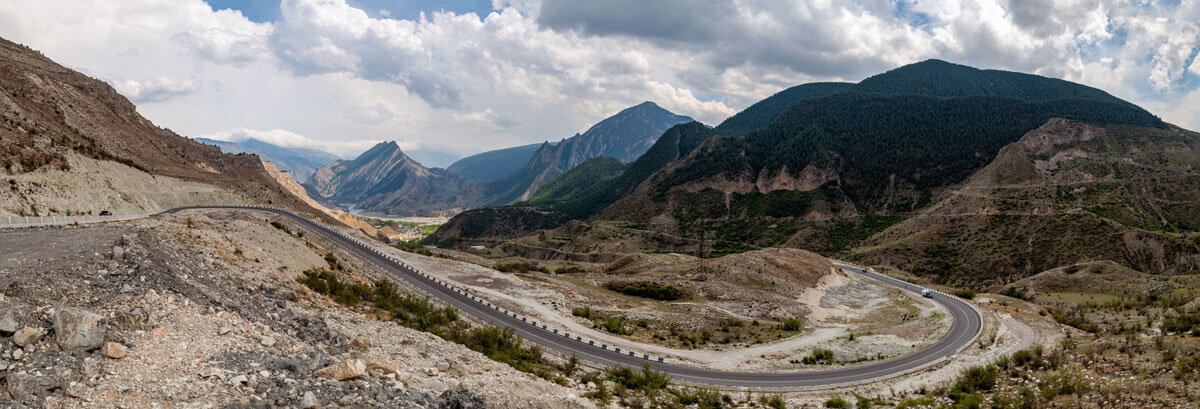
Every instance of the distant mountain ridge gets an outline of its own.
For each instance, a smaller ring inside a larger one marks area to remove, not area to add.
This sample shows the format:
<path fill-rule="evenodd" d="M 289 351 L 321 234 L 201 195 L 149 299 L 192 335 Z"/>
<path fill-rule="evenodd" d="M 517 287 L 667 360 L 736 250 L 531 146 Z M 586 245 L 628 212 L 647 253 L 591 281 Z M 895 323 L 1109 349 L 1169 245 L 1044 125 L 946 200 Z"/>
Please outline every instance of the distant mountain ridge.
<path fill-rule="evenodd" d="M 396 142 L 384 142 L 374 146 L 353 160 L 340 160 L 320 167 L 305 184 L 306 188 L 328 201 L 338 205 L 351 204 L 368 211 L 401 216 L 424 216 L 456 213 L 468 202 L 463 190 L 477 182 L 463 176 L 438 168 L 427 168 L 405 155 Z"/>
<path fill-rule="evenodd" d="M 318 149 L 304 148 L 287 148 L 252 138 L 239 142 L 225 141 L 198 137 L 193 139 L 199 142 L 217 146 L 224 152 L 233 154 L 242 153 L 253 153 L 264 159 L 273 163 L 280 170 L 289 172 L 297 182 L 303 183 L 319 168 L 324 165 L 340 159 L 338 156 Z"/>
<path fill-rule="evenodd" d="M 627 163 L 635 160 L 649 149 L 664 131 L 674 125 L 694 121 L 689 117 L 675 114 L 651 102 L 647 101 L 619 112 L 597 123 L 583 133 L 564 139 L 556 144 L 543 143 L 522 170 L 508 177 L 491 183 L 484 188 L 486 192 L 482 204 L 489 206 L 508 204 L 529 198 L 539 187 L 553 180 L 558 176 L 589 159 L 605 156 Z"/>
<path fill-rule="evenodd" d="M 582 163 L 594 158 L 607 157 L 618 163 L 635 160 L 653 145 L 666 129 L 681 122 L 692 122 L 691 118 L 672 113 L 651 102 L 645 102 L 621 111 L 593 125 L 585 132 L 554 143 L 547 142 L 487 152 L 460 160 L 448 169 L 427 168 L 404 154 L 394 142 L 379 144 L 353 160 L 336 162 L 318 169 L 305 185 L 314 194 L 337 205 L 354 205 L 366 211 L 394 215 L 452 215 L 467 209 L 512 203 L 530 197 L 541 187 Z M 568 185 L 561 193 L 573 197 L 584 191 Z M 612 174 L 613 165 L 597 167 L 597 174 Z M 510 168 L 507 175 L 500 174 Z"/>
<path fill-rule="evenodd" d="M 448 171 L 456 173 L 484 182 L 496 180 L 512 174 L 522 169 L 539 149 L 542 144 L 535 144 L 526 145 L 488 151 L 477 154 L 460 159 L 447 167 Z"/>

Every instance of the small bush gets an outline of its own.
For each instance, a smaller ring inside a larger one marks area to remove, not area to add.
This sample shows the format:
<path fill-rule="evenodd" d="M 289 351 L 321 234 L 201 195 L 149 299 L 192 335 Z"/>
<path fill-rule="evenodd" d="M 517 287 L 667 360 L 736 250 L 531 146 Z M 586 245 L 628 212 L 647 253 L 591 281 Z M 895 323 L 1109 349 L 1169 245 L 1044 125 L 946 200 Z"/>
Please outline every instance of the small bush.
<path fill-rule="evenodd" d="M 958 297 L 969 300 L 975 298 L 975 292 L 970 289 L 962 289 L 954 292 L 953 294 Z"/>
<path fill-rule="evenodd" d="M 548 269 L 535 263 L 529 262 L 525 262 L 521 263 L 507 263 L 497 264 L 495 268 L 496 270 L 501 272 L 522 273 L 527 273 L 532 271 L 544 273 L 549 273 Z"/>
<path fill-rule="evenodd" d="M 786 331 L 799 331 L 803 329 L 805 323 L 803 319 L 799 318 L 790 318 L 783 321 L 781 325 L 782 329 Z"/>
<path fill-rule="evenodd" d="M 847 408 L 848 404 L 843 398 L 839 397 L 835 397 L 825 401 L 823 406 L 826 408 Z"/>
<path fill-rule="evenodd" d="M 664 301 L 672 301 L 681 299 L 685 297 L 685 292 L 672 285 L 664 285 L 652 282 L 610 282 L 605 285 L 607 289 L 628 295 Z"/>
<path fill-rule="evenodd" d="M 819 348 L 814 348 L 811 355 L 803 358 L 802 363 L 810 365 L 821 363 L 833 363 L 834 359 L 834 353 L 832 350 Z"/>
<path fill-rule="evenodd" d="M 286 233 L 291 234 L 291 232 L 289 228 L 285 225 L 277 221 L 272 221 L 271 220 L 270 225 Z"/>

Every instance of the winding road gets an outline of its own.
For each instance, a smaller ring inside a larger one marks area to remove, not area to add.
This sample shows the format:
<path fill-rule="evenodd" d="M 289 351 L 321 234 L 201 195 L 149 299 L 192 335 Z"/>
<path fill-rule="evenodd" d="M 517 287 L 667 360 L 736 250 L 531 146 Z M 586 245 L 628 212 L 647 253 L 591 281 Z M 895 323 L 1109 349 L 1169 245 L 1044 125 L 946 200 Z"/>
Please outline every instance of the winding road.
<path fill-rule="evenodd" d="M 665 372 L 678 381 L 723 387 L 788 389 L 831 386 L 876 380 L 920 369 L 949 357 L 971 343 L 982 329 L 982 317 L 976 309 L 961 299 L 935 291 L 932 300 L 946 309 L 953 320 L 951 328 L 942 338 L 930 345 L 905 355 L 866 364 L 813 371 L 766 373 L 723 371 L 672 364 L 642 354 L 607 346 L 601 348 L 601 343 L 589 344 L 585 338 L 581 343 L 575 335 L 569 337 L 526 318 L 519 318 L 463 290 L 450 286 L 397 261 L 352 238 L 314 221 L 277 208 L 245 206 L 199 206 L 172 209 L 159 214 L 169 214 L 187 210 L 224 209 L 251 210 L 272 213 L 289 219 L 299 225 L 326 238 L 367 261 L 376 265 L 390 276 L 481 320 L 493 325 L 511 328 L 522 337 L 543 347 L 601 365 L 639 368 L 648 363 L 654 370 Z M 923 287 L 846 264 L 834 263 L 837 267 L 860 274 L 907 291 L 920 294 Z"/>

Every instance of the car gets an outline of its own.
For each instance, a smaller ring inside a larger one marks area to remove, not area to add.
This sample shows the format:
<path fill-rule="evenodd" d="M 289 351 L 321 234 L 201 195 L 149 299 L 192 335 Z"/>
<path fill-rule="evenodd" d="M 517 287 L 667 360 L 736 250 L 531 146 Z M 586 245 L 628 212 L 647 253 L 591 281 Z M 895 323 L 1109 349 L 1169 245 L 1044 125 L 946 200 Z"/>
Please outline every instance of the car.
<path fill-rule="evenodd" d="M 924 297 L 928 298 L 932 298 L 933 296 L 933 294 L 931 290 L 927 289 L 923 289 L 922 293 Z"/>
<path fill-rule="evenodd" d="M 98 214 L 101 216 L 110 216 L 113 214 L 109 211 L 107 210 L 103 210 Z"/>

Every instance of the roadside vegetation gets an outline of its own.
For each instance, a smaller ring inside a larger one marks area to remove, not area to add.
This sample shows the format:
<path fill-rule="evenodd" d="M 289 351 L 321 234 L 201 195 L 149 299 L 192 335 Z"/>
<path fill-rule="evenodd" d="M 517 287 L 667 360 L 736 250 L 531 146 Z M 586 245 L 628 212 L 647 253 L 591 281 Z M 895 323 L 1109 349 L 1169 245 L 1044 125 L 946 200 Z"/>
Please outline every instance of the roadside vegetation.
<path fill-rule="evenodd" d="M 663 301 L 675 301 L 686 297 L 686 292 L 681 289 L 670 284 L 665 285 L 652 282 L 610 282 L 604 285 L 607 289 L 627 295 Z"/>

